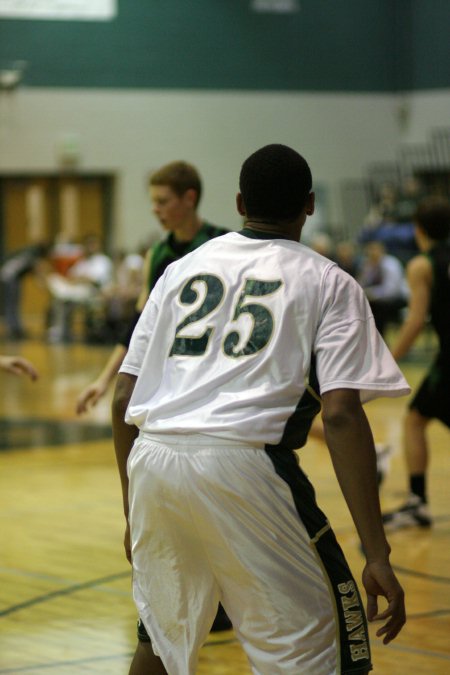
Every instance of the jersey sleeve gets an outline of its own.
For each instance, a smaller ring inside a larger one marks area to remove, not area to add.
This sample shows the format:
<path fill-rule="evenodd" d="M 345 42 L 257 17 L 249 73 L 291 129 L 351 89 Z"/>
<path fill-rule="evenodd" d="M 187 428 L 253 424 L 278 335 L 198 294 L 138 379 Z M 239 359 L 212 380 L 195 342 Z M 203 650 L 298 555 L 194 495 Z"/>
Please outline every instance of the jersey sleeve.
<path fill-rule="evenodd" d="M 146 304 L 136 324 L 130 340 L 127 353 L 121 366 L 119 372 L 138 376 L 140 372 L 153 332 L 160 306 L 163 284 L 163 277 L 157 283 L 152 291 Z"/>
<path fill-rule="evenodd" d="M 140 311 L 135 310 L 131 319 L 128 324 L 125 325 L 118 338 L 118 343 L 125 347 L 128 350 L 131 340 L 131 338 L 141 315 Z"/>
<path fill-rule="evenodd" d="M 370 307 L 363 290 L 352 277 L 333 264 L 327 271 L 324 276 L 321 292 L 320 318 L 314 346 L 317 374 L 321 394 L 331 390 L 344 388 L 360 390 L 361 401 L 365 402 L 381 396 L 394 397 L 408 394 L 411 390 L 376 327 Z"/>

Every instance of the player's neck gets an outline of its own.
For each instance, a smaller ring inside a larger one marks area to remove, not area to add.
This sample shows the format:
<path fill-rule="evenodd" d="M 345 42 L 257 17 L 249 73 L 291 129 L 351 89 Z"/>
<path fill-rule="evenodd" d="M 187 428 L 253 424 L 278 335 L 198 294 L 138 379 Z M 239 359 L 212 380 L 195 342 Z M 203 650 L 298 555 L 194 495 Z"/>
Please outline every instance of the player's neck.
<path fill-rule="evenodd" d="M 192 217 L 186 220 L 183 225 L 178 228 L 173 230 L 173 235 L 175 240 L 180 243 L 192 241 L 202 226 L 202 222 L 199 216 L 195 213 Z"/>
<path fill-rule="evenodd" d="M 282 224 L 261 221 L 252 219 L 247 219 L 244 224 L 244 227 L 261 233 L 279 235 L 284 238 L 293 240 L 298 242 L 300 240 L 301 228 L 298 222 L 295 221 L 290 223 Z"/>

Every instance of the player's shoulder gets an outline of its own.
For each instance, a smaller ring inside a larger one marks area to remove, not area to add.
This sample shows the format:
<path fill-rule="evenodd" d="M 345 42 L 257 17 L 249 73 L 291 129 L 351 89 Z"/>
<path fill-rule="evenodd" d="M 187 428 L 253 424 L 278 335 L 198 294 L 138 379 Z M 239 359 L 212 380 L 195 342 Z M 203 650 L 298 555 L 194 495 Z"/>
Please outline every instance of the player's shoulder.
<path fill-rule="evenodd" d="M 407 273 L 409 278 L 414 277 L 418 277 L 431 274 L 432 268 L 432 262 L 431 257 L 424 253 L 420 253 L 409 260 L 407 264 Z"/>
<path fill-rule="evenodd" d="M 334 261 L 319 255 L 321 259 L 321 265 L 319 272 L 321 278 L 322 296 L 332 302 L 339 300 L 344 303 L 359 303 L 364 302 L 366 297 L 363 289 L 353 276 L 343 269 Z"/>
<path fill-rule="evenodd" d="M 211 226 L 204 230 L 202 240 L 199 240 L 198 245 L 193 251 L 188 254 L 189 255 L 195 254 L 200 255 L 204 252 L 205 248 L 214 248 L 227 245 L 236 233 L 217 226 Z M 199 253 L 199 249 L 203 250 Z"/>
<path fill-rule="evenodd" d="M 310 261 L 311 265 L 315 267 L 320 273 L 333 271 L 339 275 L 343 270 L 338 266 L 336 262 L 328 258 L 314 250 L 302 242 L 298 243 L 294 241 L 289 241 L 290 244 L 293 251 L 297 252 L 297 254 Z"/>

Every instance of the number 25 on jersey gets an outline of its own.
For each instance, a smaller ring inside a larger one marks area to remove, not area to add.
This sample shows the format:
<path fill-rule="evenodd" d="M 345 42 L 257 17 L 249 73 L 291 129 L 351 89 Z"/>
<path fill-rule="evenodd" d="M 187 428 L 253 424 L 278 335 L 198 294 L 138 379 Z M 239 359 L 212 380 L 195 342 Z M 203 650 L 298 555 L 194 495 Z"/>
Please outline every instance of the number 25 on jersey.
<path fill-rule="evenodd" d="M 263 303 L 248 301 L 253 298 L 262 298 L 278 291 L 282 285 L 282 280 L 266 281 L 254 279 L 247 279 L 235 303 L 230 321 L 237 321 L 242 314 L 249 314 L 253 320 L 251 330 L 247 336 L 242 336 L 237 330 L 233 330 L 224 336 L 222 344 L 223 350 L 226 355 L 233 358 L 243 357 L 255 354 L 265 348 L 269 342 L 273 332 L 274 324 L 272 313 Z M 226 292 L 224 284 L 219 277 L 209 274 L 200 274 L 192 277 L 185 283 L 179 294 L 179 299 L 182 305 L 193 305 L 197 302 L 199 294 L 195 287 L 199 283 L 204 284 L 206 292 L 202 303 L 185 317 L 177 326 L 169 356 L 201 356 L 205 354 L 210 338 L 215 326 L 208 324 L 202 335 L 194 337 L 183 334 L 187 326 L 201 321 L 210 315 L 220 304 Z"/>

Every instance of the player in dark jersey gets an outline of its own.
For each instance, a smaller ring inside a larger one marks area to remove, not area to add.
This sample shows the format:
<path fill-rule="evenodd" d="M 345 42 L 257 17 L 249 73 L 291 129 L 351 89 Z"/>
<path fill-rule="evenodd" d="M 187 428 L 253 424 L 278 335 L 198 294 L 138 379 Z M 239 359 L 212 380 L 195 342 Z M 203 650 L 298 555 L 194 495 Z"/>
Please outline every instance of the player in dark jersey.
<path fill-rule="evenodd" d="M 77 400 L 76 409 L 78 415 L 86 412 L 91 406 L 95 406 L 108 390 L 115 378 L 126 353 L 131 335 L 150 292 L 168 265 L 197 248 L 208 240 L 227 232 L 227 230 L 209 223 L 201 219 L 197 211 L 202 192 L 201 180 L 196 168 L 183 161 L 176 161 L 165 165 L 151 175 L 149 188 L 153 211 L 162 226 L 168 233 L 167 237 L 150 248 L 147 253 L 145 262 L 144 277 L 146 281 L 136 304 L 136 314 L 129 326 L 125 327 L 122 338 L 114 348 L 110 357 L 98 377 L 82 391 Z"/>
<path fill-rule="evenodd" d="M 120 342 L 115 346 L 111 355 L 98 377 L 82 391 L 77 400 L 76 409 L 78 414 L 84 413 L 104 396 L 115 379 L 119 368 L 126 354 L 132 333 L 151 290 L 169 265 L 213 238 L 225 234 L 226 230 L 201 219 L 197 211 L 202 191 L 201 179 L 196 168 L 183 161 L 176 161 L 165 165 L 151 175 L 149 188 L 153 212 L 162 226 L 168 233 L 167 237 L 150 248 L 146 256 L 144 277 L 145 283 L 137 302 L 135 316 L 127 327 Z M 138 643 L 130 672 L 134 675 L 154 672 L 154 657 L 148 636 L 142 622 L 138 621 Z M 212 630 L 219 631 L 231 628 L 231 622 L 220 604 Z"/>
<path fill-rule="evenodd" d="M 429 371 L 413 397 L 404 421 L 404 447 L 409 480 L 410 495 L 405 504 L 395 511 L 385 514 L 383 518 L 387 530 L 410 526 L 428 527 L 433 523 L 428 508 L 426 478 L 429 454 L 427 428 L 431 420 L 436 419 L 450 428 L 450 245 L 449 241 L 450 227 L 450 201 L 440 197 L 428 197 L 419 204 L 415 219 L 415 236 L 421 253 L 410 261 L 407 268 L 407 276 L 410 289 L 409 311 L 392 351 L 395 358 L 400 359 L 407 353 L 429 318 L 439 340 L 439 351 Z"/>

